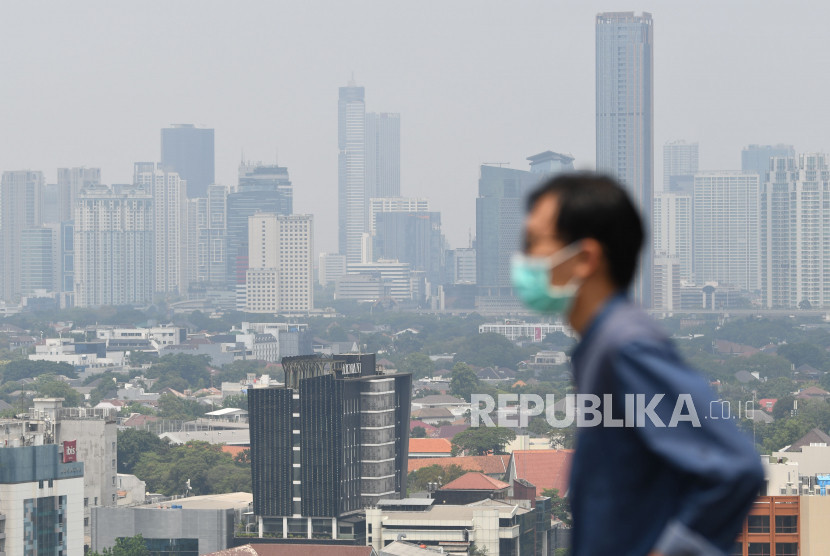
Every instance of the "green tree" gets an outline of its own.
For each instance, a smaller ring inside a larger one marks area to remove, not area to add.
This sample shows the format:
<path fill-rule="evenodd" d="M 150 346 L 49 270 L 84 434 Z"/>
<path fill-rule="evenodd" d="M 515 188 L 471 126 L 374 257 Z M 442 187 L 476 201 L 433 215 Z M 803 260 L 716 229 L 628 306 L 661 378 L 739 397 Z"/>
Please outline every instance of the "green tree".
<path fill-rule="evenodd" d="M 488 556 L 488 552 L 486 548 L 477 546 L 475 543 L 472 543 L 468 550 L 468 556 Z"/>
<path fill-rule="evenodd" d="M 417 426 L 412 429 L 411 433 L 411 437 L 414 438 L 424 438 L 428 435 L 426 435 L 426 431 L 425 427 Z"/>
<path fill-rule="evenodd" d="M 777 351 L 778 355 L 787 359 L 796 367 L 806 364 L 811 366 L 819 370 L 825 370 L 828 366 L 828 356 L 825 350 L 813 344 L 807 343 L 793 343 L 779 346 Z"/>
<path fill-rule="evenodd" d="M 515 369 L 518 363 L 526 358 L 528 354 L 502 335 L 493 333 L 476 334 L 464 339 L 456 352 L 455 361 L 482 367 L 492 366 L 497 367 L 506 367 Z"/>
<path fill-rule="evenodd" d="M 431 377 L 434 370 L 434 363 L 426 354 L 415 352 L 406 355 L 397 365 L 397 371 L 404 373 L 411 373 L 414 378 Z"/>
<path fill-rule="evenodd" d="M 58 363 L 47 361 L 33 361 L 26 359 L 13 360 L 0 367 L 0 371 L 2 371 L 2 378 L 4 382 L 17 381 L 26 378 L 35 378 L 41 375 L 47 374 L 54 375 L 61 375 L 71 378 L 76 378 L 77 374 L 73 366 L 66 363 Z"/>
<path fill-rule="evenodd" d="M 247 410 L 248 406 L 248 399 L 246 394 L 239 394 L 235 395 L 230 395 L 225 398 L 222 402 L 222 408 L 235 408 L 240 409 Z"/>
<path fill-rule="evenodd" d="M 158 401 L 159 416 L 166 419 L 179 420 L 193 420 L 202 416 L 206 411 L 206 407 L 195 400 L 182 398 L 170 393 L 166 393 L 161 395 Z"/>
<path fill-rule="evenodd" d="M 117 451 L 118 469 L 120 473 L 132 474 L 136 464 L 143 454 L 152 453 L 159 453 L 163 452 L 169 448 L 169 444 L 150 431 L 127 428 L 129 429 L 119 430 L 117 434 Z"/>
<path fill-rule="evenodd" d="M 516 433 L 509 429 L 501 427 L 471 427 L 455 435 L 452 440 L 453 450 L 459 453 L 463 452 L 473 455 L 486 455 L 491 453 L 495 454 L 504 453 L 504 446 L 516 438 Z"/>
<path fill-rule="evenodd" d="M 239 382 L 247 378 L 248 373 L 252 373 L 258 376 L 262 374 L 267 366 L 267 362 L 257 361 L 240 360 L 224 365 L 219 374 L 219 380 L 223 382 Z"/>
<path fill-rule="evenodd" d="M 467 473 L 460 465 L 454 464 L 443 466 L 435 464 L 429 466 L 423 467 L 415 471 L 410 472 L 408 476 L 408 487 L 410 491 L 415 492 L 428 490 L 429 483 L 438 483 L 445 485 Z"/>
<path fill-rule="evenodd" d="M 64 407 L 77 407 L 82 405 L 83 401 L 83 397 L 69 385 L 52 374 L 46 374 L 36 377 L 34 384 L 34 388 L 40 397 L 55 398 L 64 398 Z"/>
<path fill-rule="evenodd" d="M 157 378 L 154 388 L 158 391 L 167 387 L 178 390 L 191 389 L 195 390 L 211 386 L 210 375 L 208 368 L 209 357 L 207 355 L 171 354 L 160 358 L 157 363 L 153 364 L 146 374 L 147 378 Z"/>
<path fill-rule="evenodd" d="M 134 468 L 134 474 L 146 482 L 148 491 L 161 493 L 168 496 L 178 494 L 202 495 L 242 491 L 251 492 L 251 472 L 249 464 L 236 461 L 230 454 L 223 452 L 221 446 L 192 441 L 180 446 L 172 446 L 161 452 L 151 452 L 142 454 Z M 192 490 L 188 491 L 186 486 L 189 479 Z"/>
<path fill-rule="evenodd" d="M 572 525 L 572 517 L 570 511 L 570 507 L 567 499 L 559 496 L 559 489 L 553 488 L 549 489 L 544 489 L 540 495 L 551 498 L 551 515 L 557 519 L 568 525 Z"/>
<path fill-rule="evenodd" d="M 127 537 L 117 538 L 115 546 L 104 548 L 101 553 L 93 551 L 88 551 L 87 556 L 150 556 L 151 552 L 147 547 L 143 535 L 139 534 L 132 537 Z"/>
<path fill-rule="evenodd" d="M 451 376 L 450 387 L 451 394 L 461 397 L 469 402 L 473 393 L 478 393 L 480 382 L 474 371 L 466 364 L 458 362 L 454 365 Z"/>

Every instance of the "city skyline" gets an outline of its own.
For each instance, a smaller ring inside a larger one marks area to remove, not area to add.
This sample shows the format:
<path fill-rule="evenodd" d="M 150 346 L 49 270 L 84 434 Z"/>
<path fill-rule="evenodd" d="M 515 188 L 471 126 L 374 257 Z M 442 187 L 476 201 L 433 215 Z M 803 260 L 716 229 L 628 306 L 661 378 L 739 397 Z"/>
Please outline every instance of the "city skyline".
<path fill-rule="evenodd" d="M 336 152 L 335 92 L 351 75 L 368 89 L 372 110 L 400 112 L 407 123 L 402 130 L 402 190 L 431 198 L 435 210 L 454 215 L 443 224 L 452 247 L 465 245 L 476 211 L 461 200 L 475 196 L 479 165 L 484 162 L 511 162 L 512 168 L 523 168 L 525 154 L 549 149 L 574 155 L 578 168 L 593 167 L 593 20 L 598 12 L 613 10 L 651 11 L 659 23 L 655 61 L 655 146 L 679 138 L 699 142 L 703 169 L 738 169 L 741 148 L 749 144 L 793 143 L 801 151 L 830 151 L 820 120 L 809 115 L 820 105 L 820 86 L 804 86 L 798 104 L 784 84 L 763 79 L 769 61 L 786 59 L 789 68 L 817 85 L 807 61 L 824 55 L 815 30 L 830 6 L 793 6 L 783 12 L 770 3 L 731 3 L 725 6 L 711 2 L 667 7 L 653 1 L 634 6 L 620 2 L 573 2 L 560 5 L 532 4 L 538 16 L 529 21 L 512 7 L 494 5 L 488 10 L 470 10 L 471 3 L 445 7 L 437 22 L 419 9 L 369 4 L 357 13 L 336 6 L 311 29 L 311 10 L 270 8 L 190 10 L 185 5 L 170 7 L 169 18 L 159 22 L 152 1 L 125 12 L 136 25 L 109 28 L 96 22 L 120 20 L 124 12 L 100 5 L 93 20 L 79 17 L 84 11 L 57 6 L 47 14 L 21 4 L 5 7 L 3 42 L 10 46 L 24 42 L 30 46 L 7 64 L 8 77 L 0 87 L 4 98 L 18 109 L 0 116 L 0 167 L 6 170 L 26 168 L 44 171 L 50 184 L 56 167 L 101 167 L 103 183 L 128 183 L 134 160 L 159 160 L 159 129 L 178 122 L 192 122 L 216 129 L 216 180 L 232 186 L 240 156 L 289 166 L 297 185 L 296 212 L 315 212 L 320 251 L 336 251 L 336 155 L 324 154 Z M 259 72 L 259 60 L 241 54 L 246 47 L 293 56 L 276 56 L 274 72 Z M 129 86 L 135 69 L 151 63 L 160 79 Z M 536 51 L 555 55 L 555 71 L 538 72 Z M 323 60 L 312 48 L 324 38 L 342 46 Z M 247 37 L 236 46 L 197 29 L 223 30 L 222 35 Z M 283 33 L 258 33 L 276 15 L 285 23 Z M 435 130 L 459 139 L 450 151 L 434 138 Z M 733 93 L 725 96 L 705 85 L 715 80 Z M 562 21 L 565 32 L 550 33 L 549 21 Z M 345 40 L 346 35 L 361 37 L 371 29 L 373 40 Z M 784 42 L 763 40 L 763 33 L 789 38 Z M 28 90 L 56 90 L 62 95 L 29 94 Z M 64 37 L 58 53 L 44 46 Z M 459 21 L 467 21 L 463 38 L 455 35 Z M 390 44 L 391 49 L 372 48 L 376 38 Z M 486 41 L 496 27 L 504 40 Z M 656 153 L 655 176 L 662 176 L 660 155 Z M 409 53 L 405 60 L 392 61 L 401 50 Z M 431 41 L 423 42 L 423 30 L 430 29 Z M 379 28 L 374 22 L 380 18 L 390 22 Z M 52 68 L 56 71 L 32 72 L 32 68 Z M 147 43 L 146 28 L 157 40 Z M 182 28 L 182 19 L 195 23 Z"/>

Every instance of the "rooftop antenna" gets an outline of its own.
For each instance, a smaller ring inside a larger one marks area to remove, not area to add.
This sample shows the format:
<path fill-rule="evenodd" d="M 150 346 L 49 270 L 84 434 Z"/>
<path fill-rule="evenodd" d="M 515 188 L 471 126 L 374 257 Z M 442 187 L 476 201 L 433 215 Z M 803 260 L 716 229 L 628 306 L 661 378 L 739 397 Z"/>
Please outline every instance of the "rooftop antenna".
<path fill-rule="evenodd" d="M 356 86 L 355 80 L 354 77 L 354 72 L 352 69 L 351 76 L 349 83 L 349 86 L 353 87 Z"/>

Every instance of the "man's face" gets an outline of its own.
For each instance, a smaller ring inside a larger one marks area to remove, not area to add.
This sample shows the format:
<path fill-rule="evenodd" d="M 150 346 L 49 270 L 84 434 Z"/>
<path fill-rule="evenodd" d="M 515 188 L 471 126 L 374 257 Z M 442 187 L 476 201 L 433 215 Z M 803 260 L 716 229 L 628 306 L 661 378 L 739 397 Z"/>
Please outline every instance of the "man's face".
<path fill-rule="evenodd" d="M 539 199 L 529 214 L 526 221 L 524 254 L 536 257 L 544 257 L 552 255 L 568 245 L 557 236 L 555 225 L 558 215 L 558 201 L 555 195 L 548 194 Z M 569 259 L 556 267 L 556 271 L 551 273 L 551 285 L 565 285 L 572 278 L 575 259 Z"/>

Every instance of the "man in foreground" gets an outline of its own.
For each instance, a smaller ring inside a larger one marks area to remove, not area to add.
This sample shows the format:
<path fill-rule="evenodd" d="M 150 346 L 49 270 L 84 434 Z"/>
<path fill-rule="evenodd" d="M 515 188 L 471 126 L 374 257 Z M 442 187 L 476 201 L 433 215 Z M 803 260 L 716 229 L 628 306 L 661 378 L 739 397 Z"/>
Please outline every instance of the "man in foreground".
<path fill-rule="evenodd" d="M 578 394 L 595 394 L 603 405 L 611 404 L 613 418 L 593 427 L 578 427 L 569 494 L 573 518 L 572 555 L 659 555 L 667 556 L 722 555 L 732 546 L 764 477 L 758 453 L 731 421 L 722 419 L 720 410 L 710 415 L 714 399 L 706 380 L 684 364 L 674 346 L 659 326 L 625 296 L 633 281 L 644 235 L 641 220 L 625 191 L 612 179 L 592 174 L 573 174 L 557 177 L 542 185 L 530 198 L 524 252 L 514 258 L 512 272 L 517 293 L 527 306 L 545 314 L 561 313 L 581 338 L 572 358 Z"/>

